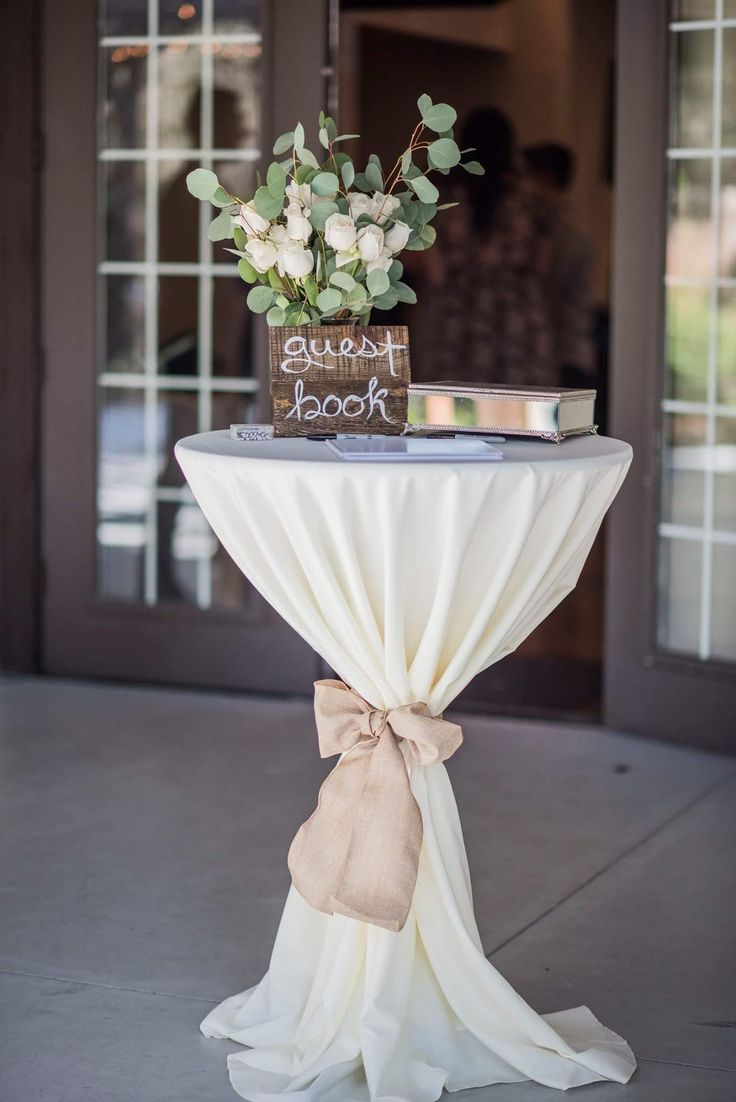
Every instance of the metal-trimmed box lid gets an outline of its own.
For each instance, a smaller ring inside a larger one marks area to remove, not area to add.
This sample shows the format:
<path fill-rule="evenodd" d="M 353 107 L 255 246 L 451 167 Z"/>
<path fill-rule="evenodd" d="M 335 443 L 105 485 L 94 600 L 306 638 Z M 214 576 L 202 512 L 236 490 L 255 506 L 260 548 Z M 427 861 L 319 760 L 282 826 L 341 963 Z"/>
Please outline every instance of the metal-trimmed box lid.
<path fill-rule="evenodd" d="M 572 435 L 595 433 L 594 412 L 596 389 L 560 388 L 440 381 L 429 383 L 413 383 L 409 386 L 408 407 L 408 431 L 443 431 L 532 436 L 559 442 Z"/>

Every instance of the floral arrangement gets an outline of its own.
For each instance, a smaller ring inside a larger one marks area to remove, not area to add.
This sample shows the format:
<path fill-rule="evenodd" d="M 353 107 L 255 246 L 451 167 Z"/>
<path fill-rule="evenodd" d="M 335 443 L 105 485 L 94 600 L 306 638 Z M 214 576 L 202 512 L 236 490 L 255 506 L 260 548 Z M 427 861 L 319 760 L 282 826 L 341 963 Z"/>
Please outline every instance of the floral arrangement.
<path fill-rule="evenodd" d="M 320 112 L 319 140 L 325 151 L 321 161 L 306 147 L 303 124 L 275 140 L 273 155 L 290 154 L 285 159 L 272 162 L 252 198 L 246 201 L 229 193 L 210 170 L 198 168 L 187 175 L 187 187 L 193 196 L 221 209 L 207 231 L 211 241 L 233 239 L 240 277 L 252 286 L 246 300 L 251 311 L 265 313 L 269 325 L 315 325 L 355 318 L 366 325 L 372 309 L 388 310 L 399 302 L 416 303 L 416 293 L 402 280 L 403 266 L 398 257 L 404 250 L 425 250 L 435 242 L 436 232 L 432 222 L 438 211 L 456 204 L 438 205 L 439 193 L 429 173 L 446 174 L 458 164 L 470 173 L 481 174 L 485 171 L 477 161 L 461 161 L 470 150 L 460 150 L 452 134 L 457 112 L 446 103 L 434 104 L 427 94 L 418 97 L 420 117 L 409 144 L 386 175 L 378 157 L 372 153 L 363 172 L 357 172 L 351 157 L 338 146 L 359 135 L 339 135 L 333 119 Z"/>

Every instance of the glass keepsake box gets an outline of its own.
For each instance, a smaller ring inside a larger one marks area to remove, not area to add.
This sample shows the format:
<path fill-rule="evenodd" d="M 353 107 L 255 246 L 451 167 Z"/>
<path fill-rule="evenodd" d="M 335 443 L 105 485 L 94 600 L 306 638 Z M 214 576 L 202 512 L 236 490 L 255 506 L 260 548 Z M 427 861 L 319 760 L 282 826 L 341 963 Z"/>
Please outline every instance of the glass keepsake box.
<path fill-rule="evenodd" d="M 408 387 L 408 432 L 441 432 L 532 436 L 558 443 L 569 436 L 595 433 L 594 408 L 596 393 L 595 389 L 550 388 L 505 385 L 444 382 L 414 383 Z"/>

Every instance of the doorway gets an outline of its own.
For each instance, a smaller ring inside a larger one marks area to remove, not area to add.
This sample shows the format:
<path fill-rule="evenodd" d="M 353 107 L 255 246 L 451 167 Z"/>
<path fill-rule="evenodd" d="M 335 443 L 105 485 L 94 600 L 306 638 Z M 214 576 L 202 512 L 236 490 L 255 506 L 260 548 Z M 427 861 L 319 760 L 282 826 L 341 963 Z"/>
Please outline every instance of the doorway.
<path fill-rule="evenodd" d="M 448 100 L 458 111 L 457 133 L 478 108 L 499 108 L 514 126 L 517 168 L 524 169 L 523 150 L 556 146 L 569 153 L 570 179 L 559 205 L 589 247 L 589 347 L 580 373 L 554 368 L 544 380 L 546 385 L 583 385 L 597 388 L 596 418 L 601 432 L 606 432 L 611 251 L 613 74 L 615 51 L 615 0 L 592 4 L 573 0 L 515 0 L 511 3 L 473 5 L 461 9 L 449 4 L 417 9 L 413 4 L 343 4 L 340 28 L 339 91 L 341 130 L 361 134 L 361 157 L 376 153 L 390 165 L 415 122 L 417 96 L 427 91 L 435 101 Z M 593 719 L 600 715 L 603 658 L 604 536 L 599 535 L 576 589 L 511 657 L 477 677 L 461 699 L 462 707 Z M 419 292 L 419 305 L 404 307 L 399 320 L 409 326 L 412 338 L 412 375 L 425 380 L 447 378 L 445 362 L 436 362 L 433 341 L 422 340 L 429 314 L 446 310 L 442 289 L 430 300 L 419 268 L 411 281 Z M 491 360 L 471 377 L 487 382 L 516 381 L 495 373 Z M 443 228 L 440 214 L 436 250 L 441 256 Z"/>

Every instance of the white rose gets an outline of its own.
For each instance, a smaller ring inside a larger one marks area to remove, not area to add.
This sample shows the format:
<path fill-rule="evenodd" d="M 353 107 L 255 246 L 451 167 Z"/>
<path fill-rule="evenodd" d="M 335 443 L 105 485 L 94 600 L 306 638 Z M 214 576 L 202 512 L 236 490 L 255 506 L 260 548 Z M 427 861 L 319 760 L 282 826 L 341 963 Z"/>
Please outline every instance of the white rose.
<path fill-rule="evenodd" d="M 389 250 L 384 249 L 379 257 L 373 261 L 366 262 L 365 266 L 367 274 L 368 273 L 374 270 L 379 270 L 388 271 L 392 262 L 392 256 Z"/>
<path fill-rule="evenodd" d="M 344 252 L 352 248 L 356 241 L 356 228 L 352 217 L 338 213 L 334 213 L 327 218 L 325 225 L 325 240 L 328 246 L 338 252 Z"/>
<path fill-rule="evenodd" d="M 309 240 L 313 228 L 297 202 L 292 202 L 286 209 L 285 213 L 287 221 L 287 234 L 290 239 L 305 242 Z"/>
<path fill-rule="evenodd" d="M 272 226 L 268 234 L 268 240 L 279 246 L 284 245 L 289 243 L 290 239 L 285 225 L 279 223 Z"/>
<path fill-rule="evenodd" d="M 286 274 L 295 278 L 302 278 L 311 272 L 314 266 L 314 258 L 311 250 L 305 248 L 298 242 L 292 242 L 278 249 L 278 268 L 281 275 Z"/>
<path fill-rule="evenodd" d="M 379 226 L 373 225 L 363 227 L 358 233 L 357 238 L 357 245 L 360 257 L 365 262 L 375 261 L 380 257 L 384 243 L 384 232 Z"/>
<path fill-rule="evenodd" d="M 286 193 L 290 200 L 306 208 L 311 208 L 313 200 L 311 187 L 308 183 L 298 184 L 293 180 L 286 185 Z"/>
<path fill-rule="evenodd" d="M 254 237 L 249 240 L 244 251 L 257 272 L 264 273 L 276 264 L 277 260 L 277 249 L 275 245 L 269 241 Z"/>
<path fill-rule="evenodd" d="M 358 192 L 350 192 L 347 197 L 349 205 L 350 213 L 353 219 L 357 220 L 359 216 L 364 214 L 372 217 L 374 210 L 374 204 L 372 199 L 366 194 Z"/>
<path fill-rule="evenodd" d="M 400 205 L 400 200 L 393 195 L 385 195 L 379 192 L 375 192 L 372 201 L 372 216 L 379 225 L 383 225 Z"/>
<path fill-rule="evenodd" d="M 405 223 L 401 221 L 396 221 L 385 233 L 384 241 L 387 248 L 394 254 L 398 253 L 405 248 L 412 229 Z"/>
<path fill-rule="evenodd" d="M 267 231 L 270 225 L 270 221 L 262 217 L 257 211 L 253 201 L 246 204 L 241 204 L 238 215 L 234 218 L 234 222 L 242 227 L 248 236 L 256 236 Z"/>

